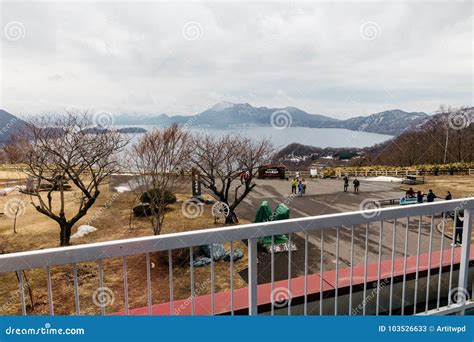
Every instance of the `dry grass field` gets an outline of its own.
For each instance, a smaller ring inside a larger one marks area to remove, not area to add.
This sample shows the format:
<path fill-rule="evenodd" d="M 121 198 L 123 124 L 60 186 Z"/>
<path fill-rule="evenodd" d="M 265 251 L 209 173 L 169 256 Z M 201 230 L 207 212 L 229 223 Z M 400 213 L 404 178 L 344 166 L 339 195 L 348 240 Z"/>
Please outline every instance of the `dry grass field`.
<path fill-rule="evenodd" d="M 87 215 L 73 228 L 73 234 L 78 226 L 93 218 L 89 224 L 99 229 L 84 237 L 70 240 L 72 245 L 153 235 L 149 220 L 142 218 L 132 218 L 130 222 L 130 214 L 135 198 L 134 194 L 129 192 L 121 193 L 109 192 L 108 185 L 103 185 L 99 199 Z M 30 202 L 30 197 L 16 191 L 0 198 L 0 212 L 8 200 L 18 198 L 26 202 L 25 210 L 17 217 L 17 233 L 13 232 L 13 219 L 5 215 L 0 215 L 0 251 L 7 253 L 56 247 L 59 245 L 59 228 L 55 222 L 37 212 Z M 202 215 L 196 218 L 186 218 L 181 211 L 182 201 L 188 199 L 190 194 L 177 194 L 178 202 L 173 205 L 166 216 L 162 234 L 210 228 L 223 224 L 215 224 L 211 212 L 211 205 L 204 205 Z M 51 267 L 55 314 L 74 314 L 74 284 L 72 266 Z M 147 306 L 146 263 L 144 254 L 127 257 L 130 308 Z M 81 314 L 100 314 L 100 308 L 93 303 L 93 297 L 99 287 L 98 266 L 97 261 L 78 264 Z M 108 313 L 124 310 L 122 258 L 103 260 L 104 278 L 104 286 L 112 290 L 114 300 L 106 309 Z M 151 255 L 152 300 L 155 304 L 169 301 L 169 286 L 167 253 L 156 253 Z M 36 269 L 25 271 L 33 296 L 33 305 L 27 300 L 28 314 L 48 314 L 46 278 L 46 271 Z M 21 313 L 18 282 L 14 273 L 0 273 L 0 315 Z M 185 261 L 183 266 L 175 259 L 173 270 L 173 285 L 174 299 L 187 299 L 190 295 L 190 276 L 189 263 Z M 222 260 L 215 262 L 215 292 L 230 290 L 230 280 L 229 263 Z M 195 283 L 196 295 L 210 293 L 210 266 L 195 268 Z M 234 273 L 234 285 L 237 289 L 246 285 L 237 272 L 246 267 L 246 246 L 240 241 L 235 241 L 234 248 L 242 249 L 245 257 L 235 262 Z M 72 212 L 76 204 L 76 191 L 67 192 L 67 211 Z M 5 180 L 15 179 L 15 175 L 0 171 L 0 179 Z M 227 243 L 226 250 L 231 247 Z"/>
<path fill-rule="evenodd" d="M 474 197 L 474 176 L 427 176 L 425 179 L 425 184 L 418 185 L 413 187 L 416 191 L 420 190 L 424 193 L 428 193 L 429 189 L 432 189 L 437 196 L 444 198 L 449 190 L 455 199 L 470 197 Z M 447 220 L 445 227 L 445 235 L 452 238 L 454 225 L 453 220 Z M 402 188 L 406 191 L 410 186 L 405 185 Z M 473 238 L 474 240 L 474 233 Z"/>
<path fill-rule="evenodd" d="M 425 184 L 420 185 L 416 186 L 416 190 L 421 190 L 426 194 L 430 188 L 439 196 L 444 197 L 447 191 L 450 191 L 452 194 L 454 199 L 458 198 L 467 197 L 474 197 L 474 177 L 470 176 L 463 176 L 429 176 L 425 177 Z"/>

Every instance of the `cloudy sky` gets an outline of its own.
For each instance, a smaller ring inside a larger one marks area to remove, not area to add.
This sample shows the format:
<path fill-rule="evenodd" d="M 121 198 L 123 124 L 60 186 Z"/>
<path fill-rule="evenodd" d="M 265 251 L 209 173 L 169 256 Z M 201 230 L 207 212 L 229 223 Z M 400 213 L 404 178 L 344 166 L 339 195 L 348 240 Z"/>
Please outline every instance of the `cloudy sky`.
<path fill-rule="evenodd" d="M 247 102 L 253 105 L 273 107 L 295 106 L 312 113 L 322 113 L 342 118 L 396 108 L 411 111 L 434 112 L 440 104 L 455 106 L 472 105 L 472 38 L 473 15 L 471 2 L 438 1 L 434 2 L 246 2 L 154 2 L 132 3 L 107 1 L 76 3 L 66 1 L 50 3 L 42 2 L 2 2 L 1 27 L 1 107 L 15 114 L 29 114 L 78 108 L 112 111 L 116 113 L 171 114 L 194 114 L 220 101 Z"/>

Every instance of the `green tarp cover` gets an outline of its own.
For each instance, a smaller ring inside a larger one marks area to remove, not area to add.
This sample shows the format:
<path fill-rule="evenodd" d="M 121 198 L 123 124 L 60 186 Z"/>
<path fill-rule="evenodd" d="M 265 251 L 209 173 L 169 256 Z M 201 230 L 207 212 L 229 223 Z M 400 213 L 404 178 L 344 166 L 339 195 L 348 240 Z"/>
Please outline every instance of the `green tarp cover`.
<path fill-rule="evenodd" d="M 271 221 L 272 211 L 270 204 L 267 201 L 263 201 L 260 205 L 256 213 L 255 219 L 255 223 Z"/>
<path fill-rule="evenodd" d="M 286 205 L 282 204 L 278 204 L 273 215 L 272 214 L 271 206 L 267 201 L 263 201 L 260 205 L 257 211 L 255 219 L 255 223 L 271 221 L 289 219 L 289 209 Z M 288 238 L 284 235 L 274 235 L 274 245 L 279 245 L 288 242 Z M 266 236 L 268 237 L 260 238 L 257 240 L 263 242 L 263 246 L 267 248 L 271 247 L 271 236 Z"/>
<path fill-rule="evenodd" d="M 289 219 L 290 214 L 289 208 L 284 204 L 281 203 L 277 205 L 277 206 L 274 213 L 274 217 L 273 219 L 274 221 L 278 220 L 282 220 Z"/>

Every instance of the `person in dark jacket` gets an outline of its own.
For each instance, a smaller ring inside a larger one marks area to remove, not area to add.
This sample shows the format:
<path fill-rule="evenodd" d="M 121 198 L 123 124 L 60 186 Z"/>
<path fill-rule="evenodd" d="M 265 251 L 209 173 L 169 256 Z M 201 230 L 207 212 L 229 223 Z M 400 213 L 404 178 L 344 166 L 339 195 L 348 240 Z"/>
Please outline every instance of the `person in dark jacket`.
<path fill-rule="evenodd" d="M 430 189 L 427 195 L 427 202 L 434 202 L 435 198 L 440 198 L 432 191 L 434 190 Z"/>
<path fill-rule="evenodd" d="M 447 196 L 446 194 L 445 200 L 451 200 L 452 199 L 452 195 L 449 190 L 448 192 L 447 190 Z"/>
<path fill-rule="evenodd" d="M 425 195 L 420 191 L 418 191 L 417 194 L 417 203 L 423 203 L 424 197 Z"/>
<path fill-rule="evenodd" d="M 408 198 L 412 198 L 416 197 L 415 192 L 413 189 L 414 188 L 408 188 L 410 189 L 406 191 L 406 197 Z"/>
<path fill-rule="evenodd" d="M 462 242 L 463 227 L 463 223 L 464 215 L 462 211 L 459 211 L 457 215 L 453 215 L 455 216 L 455 231 L 454 246 L 461 246 Z"/>
<path fill-rule="evenodd" d="M 349 180 L 347 176 L 344 176 L 343 181 L 344 179 L 344 192 L 348 192 L 347 191 L 349 184 Z"/>
<path fill-rule="evenodd" d="M 359 180 L 356 178 L 355 180 L 354 178 L 353 184 L 354 188 L 354 192 L 357 193 L 359 192 L 359 188 L 360 184 Z"/>

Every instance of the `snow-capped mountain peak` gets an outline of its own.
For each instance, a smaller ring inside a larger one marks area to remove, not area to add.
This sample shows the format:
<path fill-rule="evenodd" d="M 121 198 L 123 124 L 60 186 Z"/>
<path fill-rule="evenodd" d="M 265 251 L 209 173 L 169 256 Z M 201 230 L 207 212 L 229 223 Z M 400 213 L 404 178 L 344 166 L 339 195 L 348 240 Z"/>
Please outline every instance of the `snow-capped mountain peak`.
<path fill-rule="evenodd" d="M 210 108 L 215 111 L 222 111 L 229 108 L 231 108 L 235 105 L 233 103 L 226 101 L 222 101 L 218 103 L 214 105 L 214 106 Z"/>

